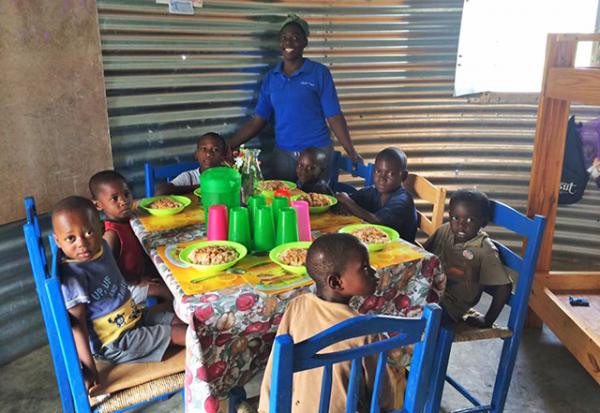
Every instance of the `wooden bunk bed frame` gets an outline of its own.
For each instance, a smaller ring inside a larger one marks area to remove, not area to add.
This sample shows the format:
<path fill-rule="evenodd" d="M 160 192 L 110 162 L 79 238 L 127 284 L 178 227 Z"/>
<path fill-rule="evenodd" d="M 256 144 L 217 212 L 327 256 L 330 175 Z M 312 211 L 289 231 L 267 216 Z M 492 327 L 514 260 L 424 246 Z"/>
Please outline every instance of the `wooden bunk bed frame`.
<path fill-rule="evenodd" d="M 595 380 L 600 384 L 600 272 L 561 272 L 551 271 L 552 250 L 566 134 L 571 101 L 591 105 L 600 105 L 600 68 L 575 68 L 574 64 L 578 41 L 600 41 L 600 33 L 590 34 L 549 34 L 548 39 L 542 90 L 540 96 L 528 199 L 527 216 L 538 214 L 547 216 L 547 224 L 542 244 L 530 302 L 529 326 L 541 327 L 545 322 Z M 568 295 L 573 295 L 588 298 L 590 307 L 574 307 L 569 304 Z"/>

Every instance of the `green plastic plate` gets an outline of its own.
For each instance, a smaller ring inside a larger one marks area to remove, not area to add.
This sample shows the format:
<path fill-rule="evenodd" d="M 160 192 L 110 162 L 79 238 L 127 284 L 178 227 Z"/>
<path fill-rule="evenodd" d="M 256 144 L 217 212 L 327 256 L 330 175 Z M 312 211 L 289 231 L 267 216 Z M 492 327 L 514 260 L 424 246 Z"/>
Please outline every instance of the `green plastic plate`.
<path fill-rule="evenodd" d="M 291 273 L 302 275 L 306 274 L 307 270 L 305 266 L 293 266 L 285 264 L 279 260 L 279 255 L 289 248 L 309 248 L 312 242 L 301 241 L 299 242 L 294 242 L 290 243 L 282 244 L 272 249 L 269 256 L 272 261 L 280 266 L 285 270 Z"/>
<path fill-rule="evenodd" d="M 180 212 L 185 208 L 191 204 L 191 200 L 185 196 L 171 195 L 166 196 L 158 196 L 149 198 L 145 198 L 139 201 L 138 204 L 139 207 L 145 210 L 152 215 L 157 216 L 167 216 L 174 215 Z M 181 204 L 181 206 L 176 208 L 167 208 L 159 209 L 149 208 L 149 205 L 153 202 L 160 199 L 164 199 L 166 198 L 170 199 Z"/>
<path fill-rule="evenodd" d="M 257 187 L 261 194 L 268 198 L 272 198 L 274 195 L 274 191 L 262 190 L 262 184 L 276 181 L 285 183 L 285 184 L 290 191 L 296 188 L 298 186 L 294 183 L 289 181 L 281 180 L 264 180 L 266 181 L 261 181 L 257 183 Z"/>
<path fill-rule="evenodd" d="M 399 239 L 399 233 L 395 230 L 390 227 L 372 224 L 354 224 L 352 225 L 344 226 L 337 232 L 344 233 L 350 233 L 358 229 L 368 227 L 372 227 L 377 228 L 386 233 L 390 239 L 390 242 Z M 373 243 L 369 244 L 366 244 L 369 251 L 379 251 L 385 247 L 386 243 Z"/>
<path fill-rule="evenodd" d="M 247 250 L 244 245 L 231 241 L 200 241 L 200 242 L 189 245 L 181 251 L 179 256 L 180 260 L 188 264 L 205 275 L 212 275 L 224 271 L 233 266 L 247 255 Z M 192 263 L 189 259 L 189 256 L 192 251 L 198 248 L 208 247 L 206 246 L 227 246 L 236 250 L 238 254 L 237 258 L 229 262 L 221 264 L 211 265 L 200 265 Z"/>
<path fill-rule="evenodd" d="M 337 200 L 334 196 L 326 195 L 325 196 L 330 200 L 330 204 L 325 206 L 321 206 L 315 207 L 309 206 L 309 212 L 312 214 L 316 214 L 323 213 L 329 210 L 332 206 L 336 205 L 338 201 Z M 303 195 L 299 194 L 301 195 L 296 195 L 292 197 L 292 200 L 295 201 L 299 199 Z"/>

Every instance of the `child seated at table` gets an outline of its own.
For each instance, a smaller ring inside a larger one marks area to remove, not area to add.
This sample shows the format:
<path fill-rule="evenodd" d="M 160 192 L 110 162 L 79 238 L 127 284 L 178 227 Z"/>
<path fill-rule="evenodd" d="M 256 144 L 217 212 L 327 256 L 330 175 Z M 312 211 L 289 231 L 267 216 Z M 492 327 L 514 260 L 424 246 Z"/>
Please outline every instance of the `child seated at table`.
<path fill-rule="evenodd" d="M 278 328 L 277 335 L 290 334 L 295 342 L 300 342 L 345 320 L 360 315 L 348 305 L 352 296 L 368 296 L 374 292 L 376 285 L 375 270 L 371 267 L 367 249 L 358 239 L 349 234 L 336 233 L 323 235 L 315 240 L 308 250 L 306 261 L 308 273 L 316 285 L 316 294 L 308 293 L 295 298 L 288 304 Z M 319 405 L 322 374 L 322 369 L 313 369 L 293 374 L 292 412 L 297 413 L 319 411 Z M 331 401 L 328 411 L 341 413 L 345 408 L 351 362 L 342 362 L 333 365 Z M 376 367 L 376 357 L 365 357 L 362 364 L 363 374 L 360 392 L 359 411 L 367 411 L 372 393 L 374 374 Z M 271 352 L 262 383 L 258 411 L 262 413 L 269 413 L 269 404 L 273 352 Z M 339 351 L 372 343 L 377 338 L 370 336 L 363 336 L 336 343 L 327 348 L 328 352 Z M 387 375 L 381 393 L 381 405 L 384 410 L 389 410 L 392 396 Z"/>
<path fill-rule="evenodd" d="M 407 164 L 407 158 L 404 152 L 391 146 L 379 152 L 375 159 L 374 186 L 364 188 L 353 194 L 339 193 L 336 196 L 341 205 L 350 213 L 369 223 L 383 225 L 393 228 L 399 233 L 401 238 L 410 242 L 414 242 L 417 228 L 417 214 L 411 194 L 402 187 L 402 183 L 408 175 Z"/>
<path fill-rule="evenodd" d="M 512 289 L 511 279 L 501 260 L 497 249 L 488 235 L 481 229 L 487 225 L 490 215 L 490 207 L 488 197 L 481 191 L 470 189 L 462 189 L 455 192 L 450 199 L 449 212 L 450 222 L 443 225 L 425 242 L 424 248 L 440 257 L 447 276 L 447 284 L 445 292 L 440 303 L 443 310 L 442 323 L 447 324 L 458 322 L 480 299 L 483 290 L 492 295 L 492 302 L 485 316 L 468 316 L 465 321 L 469 324 L 481 328 L 491 327 L 507 301 Z"/>
<path fill-rule="evenodd" d="M 296 173 L 298 177 L 297 185 L 299 189 L 306 193 L 317 193 L 329 195 L 335 195 L 323 177 L 327 174 L 327 155 L 322 149 L 310 147 L 306 149 L 300 154 L 296 168 Z"/>
<path fill-rule="evenodd" d="M 133 214 L 132 206 L 133 202 L 132 195 L 125 178 L 117 172 L 112 170 L 105 170 L 95 174 L 89 181 L 89 188 L 96 210 L 103 212 L 105 216 L 103 237 L 112 251 L 121 272 L 127 282 L 133 299 L 136 304 L 143 304 L 148 296 L 158 297 L 165 304 L 163 308 L 168 309 L 172 308 L 173 297 L 167 287 L 157 275 L 155 270 L 130 226 L 129 221 Z"/>
<path fill-rule="evenodd" d="M 126 283 L 106 242 L 102 237 L 103 228 L 98 212 L 91 201 L 81 197 L 73 196 L 64 199 L 55 206 L 52 212 L 53 236 L 59 248 L 61 289 L 70 318 L 77 351 L 83 370 L 85 384 L 87 389 L 100 383 L 93 356 L 99 357 L 113 363 L 160 361 L 170 344 L 185 346 L 186 326 L 171 312 L 150 312 L 140 309 L 133 301 Z"/>
<path fill-rule="evenodd" d="M 227 144 L 224 138 L 217 133 L 213 132 L 209 132 L 202 135 L 197 142 L 197 147 L 194 155 L 200 166 L 198 169 L 185 171 L 176 177 L 170 182 L 163 182 L 158 184 L 156 190 L 157 195 L 173 194 L 177 195 L 181 195 L 190 193 L 197 189 L 200 183 L 200 174 L 210 168 L 218 166 L 224 166 Z"/>

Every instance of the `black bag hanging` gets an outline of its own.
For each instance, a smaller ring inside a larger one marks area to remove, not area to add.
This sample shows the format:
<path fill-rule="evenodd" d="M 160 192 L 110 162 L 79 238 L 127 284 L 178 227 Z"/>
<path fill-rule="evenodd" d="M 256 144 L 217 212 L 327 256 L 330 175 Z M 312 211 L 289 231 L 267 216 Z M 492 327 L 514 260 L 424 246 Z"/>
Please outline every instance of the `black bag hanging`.
<path fill-rule="evenodd" d="M 560 204 L 572 204 L 578 202 L 582 197 L 589 179 L 589 174 L 586 170 L 580 133 L 580 129 L 581 125 L 576 124 L 574 115 L 569 120 L 568 125 L 563 163 L 558 202 Z"/>

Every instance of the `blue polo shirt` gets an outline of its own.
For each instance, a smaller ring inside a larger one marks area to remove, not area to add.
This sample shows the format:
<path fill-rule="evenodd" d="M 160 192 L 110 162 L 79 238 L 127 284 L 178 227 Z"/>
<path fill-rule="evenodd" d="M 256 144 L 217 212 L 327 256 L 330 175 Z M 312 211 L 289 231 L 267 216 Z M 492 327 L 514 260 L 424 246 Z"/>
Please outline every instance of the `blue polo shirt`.
<path fill-rule="evenodd" d="M 302 67 L 288 78 L 283 71 L 283 62 L 281 62 L 266 75 L 260 90 L 255 111 L 256 115 L 275 125 L 276 146 L 287 151 L 301 151 L 309 147 L 321 147 L 329 145 L 331 141 L 327 124 L 325 118 L 341 114 L 341 110 L 332 76 L 328 69 L 323 65 L 305 58 Z"/>
<path fill-rule="evenodd" d="M 398 188 L 390 197 L 383 207 L 380 201 L 381 195 L 374 186 L 371 186 L 360 190 L 349 196 L 361 207 L 374 214 L 382 221 L 383 225 L 393 228 L 397 231 L 402 239 L 414 243 L 417 229 L 417 214 L 412 195 L 402 187 Z"/>

